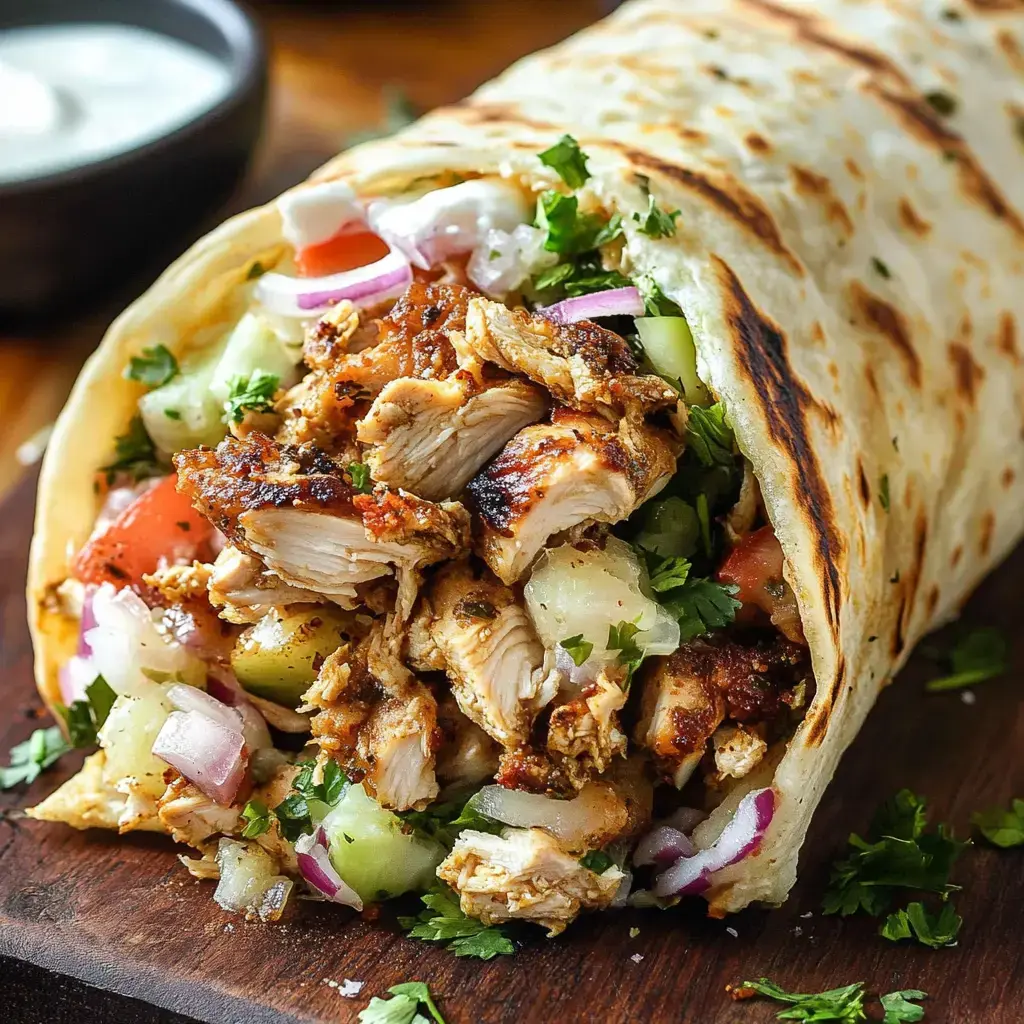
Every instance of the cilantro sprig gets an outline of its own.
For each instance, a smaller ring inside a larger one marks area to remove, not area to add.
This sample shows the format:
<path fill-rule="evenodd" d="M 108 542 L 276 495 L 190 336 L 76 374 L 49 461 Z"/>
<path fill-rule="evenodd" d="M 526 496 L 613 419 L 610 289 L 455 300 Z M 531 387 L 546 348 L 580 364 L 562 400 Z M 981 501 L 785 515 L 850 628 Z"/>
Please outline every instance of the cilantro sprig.
<path fill-rule="evenodd" d="M 691 563 L 684 557 L 670 558 L 648 555 L 648 565 L 651 585 L 659 601 L 680 624 L 681 641 L 685 642 L 733 623 L 741 604 L 735 596 L 739 588 L 733 584 L 723 584 L 708 578 L 690 578 Z"/>
<path fill-rule="evenodd" d="M 732 467 L 736 460 L 734 434 L 727 422 L 725 408 L 720 402 L 705 409 L 699 406 L 690 406 L 686 440 L 688 446 L 694 453 L 702 464 L 707 467 L 722 466 Z"/>
<path fill-rule="evenodd" d="M 347 470 L 351 479 L 353 489 L 360 493 L 370 493 L 373 488 L 373 482 L 371 478 L 370 468 L 367 464 L 353 461 L 349 463 Z"/>
<path fill-rule="evenodd" d="M 241 423 L 246 412 L 267 412 L 273 409 L 272 399 L 279 386 L 280 376 L 257 368 L 249 375 L 236 375 L 230 380 L 228 397 L 224 404 L 225 413 L 228 421 L 234 423 Z"/>
<path fill-rule="evenodd" d="M 488 926 L 478 919 L 469 917 L 462 912 L 458 898 L 445 884 L 439 882 L 420 898 L 426 908 L 416 916 L 399 918 L 400 925 L 409 932 L 409 937 L 431 942 L 448 943 L 448 948 L 457 956 L 489 960 L 499 955 L 511 955 L 516 951 L 513 942 L 500 927 Z"/>
<path fill-rule="evenodd" d="M 587 166 L 587 157 L 581 150 L 577 141 L 570 135 L 566 134 L 553 146 L 537 155 L 541 163 L 555 170 L 561 179 L 572 189 L 580 188 L 591 176 Z"/>
<path fill-rule="evenodd" d="M 112 483 L 118 474 L 127 474 L 137 481 L 165 472 L 159 464 L 154 443 L 148 433 L 140 415 L 135 415 L 131 420 L 125 433 L 115 438 L 115 456 L 113 461 L 100 469 L 105 472 L 108 483 Z"/>
<path fill-rule="evenodd" d="M 559 644 L 569 655 L 577 667 L 582 666 L 590 657 L 593 651 L 594 644 L 585 640 L 583 634 L 582 633 L 563 639 Z"/>
<path fill-rule="evenodd" d="M 924 945 L 934 948 L 938 948 L 955 945 L 958 934 L 962 925 L 962 918 L 958 915 L 950 902 L 944 902 L 938 912 L 929 911 L 921 901 L 913 901 L 905 908 L 888 915 L 879 932 L 883 937 L 892 941 L 898 941 L 911 938 Z"/>
<path fill-rule="evenodd" d="M 644 234 L 654 239 L 674 236 L 676 232 L 675 220 L 681 215 L 681 211 L 677 209 L 669 213 L 658 207 L 654 197 L 648 193 L 648 208 L 644 215 L 633 213 L 633 220 L 639 223 L 639 231 Z"/>
<path fill-rule="evenodd" d="M 1014 798 L 1007 809 L 997 807 L 978 812 L 972 815 L 971 821 L 988 841 L 994 845 L 1003 848 L 1010 848 L 1024 845 L 1024 800 Z"/>
<path fill-rule="evenodd" d="M 995 627 L 984 627 L 972 631 L 960 637 L 948 655 L 949 673 L 926 683 L 926 689 L 930 692 L 940 692 L 963 688 L 994 678 L 1006 672 L 1008 664 L 1008 646 L 1005 636 Z"/>
<path fill-rule="evenodd" d="M 251 799 L 246 803 L 241 815 L 244 824 L 241 830 L 242 838 L 255 838 L 269 831 L 271 824 L 271 811 L 263 802 L 257 799 Z"/>
<path fill-rule="evenodd" d="M 161 387 L 179 374 L 179 365 L 174 355 L 162 343 L 149 348 L 143 348 L 140 355 L 130 357 L 129 363 L 122 372 L 125 379 L 137 381 L 153 388 Z"/>
<path fill-rule="evenodd" d="M 624 620 L 615 625 L 610 625 L 606 646 L 607 650 L 618 652 L 618 663 L 627 669 L 626 677 L 627 684 L 641 664 L 644 657 L 644 651 L 636 642 L 635 637 L 640 631 L 638 623 Z"/>
<path fill-rule="evenodd" d="M 20 784 L 28 784 L 34 781 L 40 773 L 51 766 L 64 754 L 69 752 L 71 748 L 57 726 L 35 730 L 29 738 L 11 748 L 10 755 L 10 765 L 6 767 L 0 766 L 0 790 L 5 790 Z"/>
<path fill-rule="evenodd" d="M 744 981 L 738 987 L 739 992 L 744 993 L 749 990 L 772 1000 L 788 1004 L 791 1008 L 777 1013 L 778 1019 L 813 1022 L 858 1022 L 867 1019 L 864 1010 L 864 983 L 860 982 L 819 993 L 795 993 L 787 991 L 767 978 L 763 977 L 755 981 L 750 980 Z"/>
<path fill-rule="evenodd" d="M 438 841 L 450 850 L 461 832 L 466 829 L 497 834 L 506 826 L 477 811 L 476 794 L 468 799 L 452 800 L 435 804 L 422 811 L 403 811 L 395 812 L 405 825 L 426 838 Z"/>
<path fill-rule="evenodd" d="M 97 676 L 85 689 L 85 698 L 74 701 L 70 706 L 57 705 L 58 712 L 65 721 L 71 745 L 76 748 L 90 747 L 96 744 L 98 731 L 106 721 L 117 695 L 101 674 Z"/>
<path fill-rule="evenodd" d="M 426 984 L 422 982 L 408 982 L 393 986 L 387 990 L 393 998 L 387 999 L 373 997 L 367 1007 L 358 1013 L 358 1020 L 364 1024 L 414 1024 L 414 1022 L 427 1020 L 418 1012 L 421 1004 L 436 1024 L 446 1023 Z"/>
<path fill-rule="evenodd" d="M 324 765 L 321 782 L 313 783 L 315 761 L 296 762 L 300 770 L 293 779 L 292 790 L 279 805 L 273 808 L 273 812 L 278 821 L 282 836 L 293 844 L 301 835 L 312 831 L 312 815 L 318 808 L 310 806 L 311 802 L 320 802 L 324 810 L 332 806 L 341 798 L 349 781 L 347 776 L 335 761 L 327 760 Z M 260 808 L 254 807 L 250 813 L 255 820 Z M 254 823 L 253 828 L 260 827 Z"/>

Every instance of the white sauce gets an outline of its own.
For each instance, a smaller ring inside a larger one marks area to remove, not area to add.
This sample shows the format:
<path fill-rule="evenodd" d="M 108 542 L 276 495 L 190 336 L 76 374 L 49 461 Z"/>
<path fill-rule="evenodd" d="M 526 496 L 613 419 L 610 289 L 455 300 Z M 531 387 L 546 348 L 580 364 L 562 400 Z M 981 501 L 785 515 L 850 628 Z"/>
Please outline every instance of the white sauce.
<path fill-rule="evenodd" d="M 50 174 L 126 152 L 180 127 L 215 105 L 229 91 L 230 73 L 214 56 L 173 38 L 132 26 L 96 23 L 37 26 L 0 32 L 0 182 L 10 182 Z"/>

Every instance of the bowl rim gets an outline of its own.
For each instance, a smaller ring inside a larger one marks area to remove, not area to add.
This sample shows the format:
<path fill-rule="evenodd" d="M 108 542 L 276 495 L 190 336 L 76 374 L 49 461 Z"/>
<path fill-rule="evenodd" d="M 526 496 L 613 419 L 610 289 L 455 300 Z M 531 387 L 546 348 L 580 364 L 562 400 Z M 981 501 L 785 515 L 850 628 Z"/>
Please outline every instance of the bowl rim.
<path fill-rule="evenodd" d="M 0 184 L 0 199 L 87 183 L 158 155 L 221 120 L 247 101 L 253 92 L 261 90 L 267 74 L 267 52 L 262 32 L 251 13 L 233 0 L 158 0 L 170 6 L 186 8 L 218 29 L 227 43 L 228 57 L 221 58 L 231 77 L 227 92 L 213 105 L 193 119 L 130 149 L 55 172 Z M 125 19 L 120 24 L 146 27 L 140 20 Z M 162 36 L 169 33 L 150 28 Z M 38 25 L 49 23 L 43 19 Z"/>

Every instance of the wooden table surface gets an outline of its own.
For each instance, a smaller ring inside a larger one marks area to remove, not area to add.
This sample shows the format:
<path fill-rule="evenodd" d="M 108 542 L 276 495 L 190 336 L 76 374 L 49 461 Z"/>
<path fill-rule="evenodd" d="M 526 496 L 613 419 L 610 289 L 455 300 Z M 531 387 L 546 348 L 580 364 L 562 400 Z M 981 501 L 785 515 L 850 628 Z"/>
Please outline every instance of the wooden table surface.
<path fill-rule="evenodd" d="M 955 902 L 965 921 L 960 945 L 942 952 L 882 941 L 872 920 L 823 918 L 818 911 L 830 861 L 841 851 L 847 832 L 864 828 L 877 801 L 904 785 L 931 796 L 936 816 L 964 832 L 971 811 L 1024 793 L 1024 715 L 1019 697 L 1024 668 L 1024 634 L 1018 626 L 1024 549 L 982 587 L 967 609 L 967 620 L 1002 626 L 1014 636 L 1013 668 L 1007 676 L 978 688 L 976 704 L 964 705 L 957 694 L 926 696 L 921 689 L 929 667 L 918 657 L 885 694 L 826 794 L 802 856 L 801 879 L 790 901 L 779 911 L 749 910 L 723 923 L 702 917 L 701 903 L 666 913 L 630 911 L 583 920 L 562 939 L 534 942 L 512 958 L 470 963 L 402 936 L 390 918 L 372 927 L 342 909 L 300 904 L 283 926 L 250 925 L 224 914 L 210 899 L 211 885 L 192 881 L 176 863 L 171 845 L 162 838 L 84 834 L 21 819 L 16 810 L 70 776 L 79 759 L 71 754 L 29 789 L 0 795 L 0 1021 L 185 1023 L 186 1018 L 212 1022 L 353 1021 L 368 999 L 401 980 L 428 980 L 452 1024 L 552 1021 L 765 1024 L 776 1016 L 766 1003 L 731 1003 L 723 987 L 744 977 L 768 975 L 794 990 L 812 991 L 861 980 L 874 992 L 916 986 L 929 992 L 927 1024 L 1019 1024 L 1024 1018 L 1024 853 L 979 847 L 968 851 L 954 876 L 965 888 Z M 272 91 L 266 139 L 233 210 L 269 198 L 341 148 L 346 135 L 380 120 L 382 86 L 398 83 L 422 109 L 457 98 L 525 52 L 553 41 L 599 16 L 604 5 L 593 1 L 431 4 L 429 16 L 375 4 L 343 15 L 282 5 L 262 9 L 272 48 Z M 150 267 L 101 308 L 37 335 L 0 338 L 0 402 L 6 426 L 0 439 L 0 582 L 0 742 L 0 752 L 26 737 L 38 721 L 22 592 L 35 474 L 17 464 L 16 448 L 56 414 L 82 360 L 95 345 L 112 314 L 160 269 Z M 366 982 L 359 1000 L 344 999 L 336 987 L 346 977 Z M 77 989 L 63 978 L 78 978 L 98 988 Z"/>

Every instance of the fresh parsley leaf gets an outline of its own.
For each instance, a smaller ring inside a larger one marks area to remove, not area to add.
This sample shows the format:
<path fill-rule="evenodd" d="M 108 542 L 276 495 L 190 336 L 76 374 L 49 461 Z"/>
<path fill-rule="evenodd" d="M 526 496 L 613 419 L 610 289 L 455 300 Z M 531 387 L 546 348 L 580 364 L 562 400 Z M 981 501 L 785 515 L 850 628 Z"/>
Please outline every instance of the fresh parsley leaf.
<path fill-rule="evenodd" d="M 989 842 L 999 847 L 1008 848 L 1024 845 L 1024 799 L 1013 799 L 1008 809 L 994 808 L 972 814 L 972 822 Z"/>
<path fill-rule="evenodd" d="M 734 621 L 736 613 L 742 605 L 734 596 L 740 588 L 733 584 L 722 584 L 710 579 L 691 579 L 682 587 L 667 593 L 661 602 L 679 622 L 681 631 L 681 641 L 685 642 L 728 625 Z"/>
<path fill-rule="evenodd" d="M 984 681 L 1006 673 L 1008 662 L 1008 644 L 1002 633 L 994 627 L 985 627 L 970 632 L 960 638 L 954 646 L 949 656 L 950 674 L 933 680 L 925 686 L 929 692 L 941 692 L 960 688 Z"/>
<path fill-rule="evenodd" d="M 910 1000 L 921 1000 L 927 998 L 927 994 L 920 990 L 909 989 L 894 992 L 880 996 L 880 1000 L 884 1013 L 882 1024 L 915 1024 L 924 1018 L 925 1009 Z"/>
<path fill-rule="evenodd" d="M 634 283 L 640 292 L 644 302 L 646 314 L 653 317 L 663 316 L 670 317 L 683 317 L 682 312 L 678 304 L 664 295 L 659 285 L 650 277 L 640 277 Z"/>
<path fill-rule="evenodd" d="M 449 949 L 457 956 L 466 956 L 489 960 L 498 955 L 509 955 L 515 952 L 515 946 L 500 927 L 486 927 L 479 919 L 469 917 L 462 912 L 458 898 L 445 884 L 438 882 L 433 888 L 420 897 L 426 908 L 415 917 L 400 918 L 398 923 L 409 932 L 410 937 L 433 942 L 450 943 Z"/>
<path fill-rule="evenodd" d="M 373 488 L 373 482 L 370 473 L 370 468 L 367 464 L 359 462 L 350 462 L 347 468 L 352 482 L 353 488 L 360 493 L 370 493 Z"/>
<path fill-rule="evenodd" d="M 934 948 L 954 945 L 963 920 L 956 913 L 951 903 L 946 900 L 937 914 L 930 913 L 922 902 L 914 901 L 909 904 L 905 910 L 901 909 L 889 915 L 880 929 L 880 935 L 892 941 L 913 938 L 922 944 Z"/>
<path fill-rule="evenodd" d="M 658 207 L 653 195 L 648 195 L 649 206 L 646 213 L 643 217 L 638 213 L 633 213 L 633 220 L 640 224 L 639 231 L 652 238 L 672 237 L 676 231 L 675 219 L 682 214 L 678 209 L 668 214 Z"/>
<path fill-rule="evenodd" d="M 651 588 L 657 593 L 663 593 L 687 585 L 691 564 L 685 557 L 663 559 L 650 577 Z"/>
<path fill-rule="evenodd" d="M 579 861 L 580 865 L 589 870 L 597 874 L 602 874 L 609 868 L 613 866 L 615 862 L 608 854 L 601 850 L 592 850 L 585 854 Z"/>
<path fill-rule="evenodd" d="M 479 812 L 476 808 L 475 795 L 464 801 L 450 801 L 434 804 L 424 811 L 404 811 L 395 813 L 408 826 L 425 837 L 440 842 L 450 850 L 461 832 L 466 829 L 498 835 L 505 825 Z"/>
<path fill-rule="evenodd" d="M 314 788 L 314 794 L 317 798 L 330 805 L 334 805 L 344 793 L 349 781 L 347 775 L 335 761 L 332 759 L 325 762 L 322 772 L 322 781 Z"/>
<path fill-rule="evenodd" d="M 627 667 L 627 681 L 630 679 L 643 660 L 644 652 L 636 643 L 634 638 L 639 631 L 639 626 L 634 622 L 621 621 L 616 625 L 610 625 L 606 649 L 617 651 L 619 664 Z"/>
<path fill-rule="evenodd" d="M 172 408 L 168 408 L 164 410 L 165 417 L 172 420 L 179 421 L 182 419 L 182 415 L 180 411 Z"/>
<path fill-rule="evenodd" d="M 891 279 L 891 273 L 887 265 L 882 260 L 877 257 L 872 257 L 871 262 L 874 269 L 879 275 L 885 279 Z"/>
<path fill-rule="evenodd" d="M 419 982 L 410 982 L 393 986 L 388 990 L 393 998 L 387 999 L 373 997 L 367 1007 L 358 1014 L 358 1020 L 364 1024 L 414 1024 L 417 1020 L 423 1021 L 427 1020 L 418 1013 L 420 1005 L 424 1006 L 436 1024 L 446 1024 L 425 983 Z"/>
<path fill-rule="evenodd" d="M 733 431 L 728 425 L 724 406 L 720 403 L 716 403 L 706 409 L 699 406 L 690 406 L 687 427 L 687 443 L 697 456 L 702 464 L 708 467 L 719 465 L 732 467 L 735 461 Z"/>
<path fill-rule="evenodd" d="M 115 457 L 113 462 L 100 468 L 106 473 L 108 482 L 112 482 L 118 473 L 127 473 L 136 481 L 160 474 L 162 470 L 157 461 L 154 443 L 147 432 L 140 415 L 135 415 L 131 420 L 125 433 L 115 438 Z"/>
<path fill-rule="evenodd" d="M 271 812 L 261 800 L 253 799 L 248 801 L 243 809 L 241 816 L 245 823 L 240 834 L 245 838 L 255 838 L 267 832 L 271 825 Z"/>
<path fill-rule="evenodd" d="M 331 807 L 341 798 L 349 781 L 347 776 L 333 759 L 327 759 L 324 764 L 320 783 L 313 783 L 315 761 L 296 762 L 299 769 L 292 782 L 292 792 L 272 810 L 278 820 L 282 837 L 293 843 L 302 835 L 312 831 L 310 802 L 319 802 Z"/>
<path fill-rule="evenodd" d="M 71 749 L 64 739 L 59 727 L 54 726 L 35 730 L 27 740 L 11 748 L 9 767 L 0 767 L 0 790 L 7 789 L 22 783 L 28 784 L 35 780 L 41 772 L 56 762 L 60 757 Z"/>
<path fill-rule="evenodd" d="M 862 910 L 875 917 L 887 911 L 899 889 L 908 889 L 934 893 L 944 896 L 958 888 L 950 883 L 949 878 L 954 862 L 969 842 L 958 841 L 946 825 L 939 825 L 936 831 L 927 831 L 927 815 L 924 800 L 905 790 L 879 808 L 866 840 L 854 833 L 849 838 L 850 854 L 833 865 L 830 883 L 823 902 L 824 913 L 847 916 Z"/>
<path fill-rule="evenodd" d="M 578 255 L 597 249 L 619 237 L 622 232 L 620 215 L 616 214 L 606 221 L 596 214 L 580 213 L 577 198 L 550 189 L 538 197 L 536 217 L 537 225 L 548 234 L 543 245 L 545 249 L 565 256 Z"/>
<path fill-rule="evenodd" d="M 272 400 L 280 382 L 279 376 L 256 368 L 249 376 L 236 375 L 229 381 L 229 394 L 224 406 L 228 422 L 240 423 L 247 411 L 266 412 L 273 410 Z"/>
<path fill-rule="evenodd" d="M 883 474 L 880 479 L 879 500 L 884 512 L 889 513 L 890 509 L 890 491 L 888 474 Z"/>
<path fill-rule="evenodd" d="M 816 994 L 792 993 L 786 991 L 766 978 L 762 978 L 757 981 L 744 981 L 738 986 L 741 990 L 750 989 L 761 995 L 776 1001 L 790 1004 L 791 1008 L 777 1014 L 778 1019 L 812 1022 L 841 1022 L 847 1024 L 866 1020 L 864 1009 L 864 984 L 860 982 Z"/>
<path fill-rule="evenodd" d="M 58 704 L 58 710 L 66 724 L 71 745 L 76 748 L 92 746 L 97 743 L 97 732 L 105 722 L 117 695 L 100 674 L 85 688 L 85 699 L 74 701 L 68 708 Z"/>
<path fill-rule="evenodd" d="M 538 157 L 542 164 L 552 168 L 571 189 L 577 189 L 587 181 L 590 175 L 587 165 L 587 157 L 581 150 L 576 140 L 566 133 L 555 145 L 540 153 Z"/>
<path fill-rule="evenodd" d="M 641 528 L 634 540 L 635 545 L 650 553 L 667 558 L 686 558 L 692 555 L 696 548 L 700 537 L 700 524 L 693 506 L 679 496 L 673 496 L 649 502 L 643 508 Z"/>
<path fill-rule="evenodd" d="M 131 357 L 128 365 L 123 372 L 125 379 L 134 380 L 145 384 L 152 388 L 157 388 L 170 381 L 180 372 L 176 358 L 162 343 L 149 348 L 143 348 L 141 355 Z"/>
<path fill-rule="evenodd" d="M 569 655 L 577 667 L 582 666 L 589 658 L 593 651 L 593 643 L 584 640 L 582 632 L 572 637 L 567 638 L 560 641 L 560 645 Z"/>

